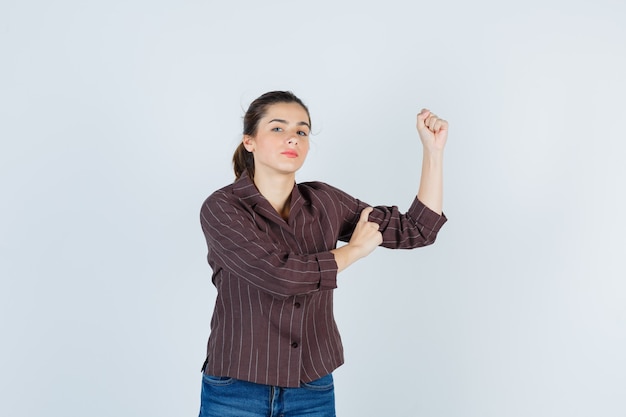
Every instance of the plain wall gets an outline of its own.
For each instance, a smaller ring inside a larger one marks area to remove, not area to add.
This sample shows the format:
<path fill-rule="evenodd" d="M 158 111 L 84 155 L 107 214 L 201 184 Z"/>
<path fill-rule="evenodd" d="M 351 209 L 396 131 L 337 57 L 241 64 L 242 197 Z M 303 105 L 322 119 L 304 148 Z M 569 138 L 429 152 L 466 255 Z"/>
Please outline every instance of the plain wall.
<path fill-rule="evenodd" d="M 323 180 L 371 204 L 394 204 L 406 211 L 418 188 L 422 149 L 415 128 L 415 114 L 425 106 L 451 122 L 445 165 L 445 212 L 450 219 L 434 246 L 409 252 L 379 249 L 340 275 L 335 310 L 345 346 L 346 364 L 335 373 L 339 417 L 392 416 L 467 417 L 626 416 L 626 223 L 625 218 L 626 6 L 620 1 L 431 2 L 367 1 L 2 1 L 0 7 L 0 416 L 197 416 L 202 365 L 215 294 L 199 222 L 199 206 L 211 192 L 233 180 L 230 159 L 240 137 L 242 113 L 252 99 L 271 89 L 291 89 L 309 105 L 314 125 L 311 152 L 297 180 Z"/>

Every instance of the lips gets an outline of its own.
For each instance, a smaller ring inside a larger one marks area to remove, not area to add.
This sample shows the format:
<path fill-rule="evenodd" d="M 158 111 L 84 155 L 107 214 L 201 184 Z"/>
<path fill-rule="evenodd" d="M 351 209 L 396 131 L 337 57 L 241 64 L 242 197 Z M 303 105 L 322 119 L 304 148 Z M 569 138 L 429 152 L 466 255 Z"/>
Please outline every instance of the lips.
<path fill-rule="evenodd" d="M 298 153 L 295 151 L 289 150 L 281 153 L 283 155 L 289 158 L 296 158 L 298 157 Z"/>

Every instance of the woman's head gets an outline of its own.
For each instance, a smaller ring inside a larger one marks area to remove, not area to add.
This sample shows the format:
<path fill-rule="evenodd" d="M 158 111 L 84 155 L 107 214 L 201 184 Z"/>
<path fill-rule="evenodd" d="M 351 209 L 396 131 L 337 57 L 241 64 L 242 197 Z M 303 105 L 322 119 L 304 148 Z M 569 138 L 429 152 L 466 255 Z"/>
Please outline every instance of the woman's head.
<path fill-rule="evenodd" d="M 309 129 L 311 124 L 310 115 L 307 107 L 299 98 L 289 91 L 274 91 L 263 94 L 251 103 L 243 118 L 243 133 L 244 137 L 254 137 L 258 134 L 259 123 L 267 114 L 269 108 L 275 104 L 284 103 L 294 103 L 302 107 L 306 113 Z M 236 178 L 238 179 L 245 170 L 253 179 L 255 173 L 254 158 L 252 152 L 248 151 L 243 142 L 237 148 L 233 157 L 233 165 Z"/>

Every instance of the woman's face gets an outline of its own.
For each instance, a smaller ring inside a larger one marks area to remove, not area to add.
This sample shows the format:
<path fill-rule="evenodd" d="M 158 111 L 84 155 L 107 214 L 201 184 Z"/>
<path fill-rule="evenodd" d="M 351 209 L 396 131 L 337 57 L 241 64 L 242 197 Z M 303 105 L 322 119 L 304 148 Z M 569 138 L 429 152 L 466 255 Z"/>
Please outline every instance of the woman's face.
<path fill-rule="evenodd" d="M 255 165 L 255 177 L 259 175 L 280 173 L 285 174 L 294 174 L 303 164 L 308 153 L 309 147 L 310 121 L 306 110 L 297 103 L 277 103 L 268 107 L 265 116 L 259 122 L 255 136 L 245 135 L 243 139 L 244 145 L 248 151 L 253 153 Z"/>

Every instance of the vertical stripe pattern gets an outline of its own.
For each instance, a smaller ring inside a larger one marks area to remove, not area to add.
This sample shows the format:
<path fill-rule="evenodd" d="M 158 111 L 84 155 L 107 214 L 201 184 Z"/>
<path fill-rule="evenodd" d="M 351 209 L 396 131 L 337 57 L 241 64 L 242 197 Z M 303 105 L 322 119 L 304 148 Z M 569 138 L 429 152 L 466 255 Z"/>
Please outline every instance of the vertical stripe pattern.
<path fill-rule="evenodd" d="M 226 376 L 257 383 L 286 387 L 299 387 L 301 382 L 310 382 L 328 374 L 343 363 L 343 348 L 333 314 L 333 290 L 337 285 L 337 266 L 331 251 L 339 241 L 348 241 L 363 209 L 368 205 L 327 184 L 316 182 L 296 184 L 292 192 L 289 219 L 285 222 L 258 191 L 245 173 L 238 181 L 215 192 L 207 198 L 201 209 L 200 218 L 208 249 L 208 262 L 213 271 L 212 280 L 218 292 L 212 319 L 204 372 L 218 376 Z M 400 213 L 396 206 L 376 206 L 369 219 L 379 224 L 384 247 L 410 249 L 432 244 L 446 220 L 445 216 L 433 212 L 416 199 L 406 213 Z"/>

